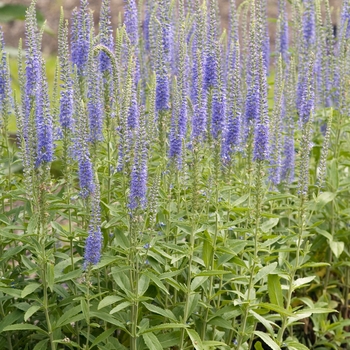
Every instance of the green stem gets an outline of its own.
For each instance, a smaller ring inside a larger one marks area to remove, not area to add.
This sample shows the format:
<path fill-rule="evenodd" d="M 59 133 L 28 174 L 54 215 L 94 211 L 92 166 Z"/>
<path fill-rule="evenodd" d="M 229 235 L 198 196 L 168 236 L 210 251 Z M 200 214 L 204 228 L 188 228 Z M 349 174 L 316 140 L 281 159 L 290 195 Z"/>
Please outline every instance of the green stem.
<path fill-rule="evenodd" d="M 302 194 L 300 198 L 299 221 L 299 227 L 296 254 L 294 267 L 292 269 L 290 275 L 289 287 L 287 293 L 286 306 L 286 310 L 289 311 L 291 304 L 293 289 L 293 283 L 297 272 L 299 268 L 300 260 L 301 247 L 303 238 L 303 233 L 305 226 L 305 202 L 306 200 L 305 195 Z M 282 316 L 282 324 L 277 336 L 277 343 L 281 345 L 283 341 L 283 337 L 287 327 L 288 317 L 286 316 Z"/>
<path fill-rule="evenodd" d="M 254 253 L 252 259 L 252 263 L 250 271 L 250 275 L 249 279 L 247 297 L 247 303 L 245 306 L 243 313 L 243 318 L 241 330 L 238 335 L 237 349 L 240 349 L 245 339 L 247 324 L 250 308 L 250 304 L 251 292 L 254 287 L 254 282 L 255 269 L 257 265 L 258 255 L 258 248 L 261 215 L 261 210 L 263 195 L 262 189 L 263 179 L 263 161 L 257 161 L 256 180 L 256 188 L 255 199 L 256 203 L 255 210 L 255 218 L 254 241 Z"/>

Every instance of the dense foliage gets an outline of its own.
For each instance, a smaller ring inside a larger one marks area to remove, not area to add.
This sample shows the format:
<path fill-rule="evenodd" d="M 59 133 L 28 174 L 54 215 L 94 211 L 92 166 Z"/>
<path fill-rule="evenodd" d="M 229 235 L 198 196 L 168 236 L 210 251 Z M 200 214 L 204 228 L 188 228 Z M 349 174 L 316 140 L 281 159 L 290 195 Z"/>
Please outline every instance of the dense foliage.
<path fill-rule="evenodd" d="M 43 29 L 38 27 L 34 0 L 26 13 L 25 51 L 20 43 L 18 53 L 18 93 L 13 94 L 8 60 L 1 32 L 0 49 L 0 155 L 0 349 L 129 349 L 133 350 L 152 349 L 257 349 L 350 349 L 349 181 L 350 45 L 350 0 L 344 0 L 336 34 L 333 27 L 328 0 L 279 0 L 275 49 L 271 51 L 265 0 L 246 0 L 239 7 L 231 0 L 228 30 L 222 30 L 217 0 L 163 0 L 125 1 L 123 19 L 116 30 L 112 29 L 109 0 L 102 0 L 99 30 L 96 35 L 88 0 L 81 0 L 69 24 L 61 13 L 58 37 L 59 49 L 55 78 L 50 89 L 41 48 Z M 9 121 L 15 115 L 18 133 L 15 142 L 9 131 Z"/>

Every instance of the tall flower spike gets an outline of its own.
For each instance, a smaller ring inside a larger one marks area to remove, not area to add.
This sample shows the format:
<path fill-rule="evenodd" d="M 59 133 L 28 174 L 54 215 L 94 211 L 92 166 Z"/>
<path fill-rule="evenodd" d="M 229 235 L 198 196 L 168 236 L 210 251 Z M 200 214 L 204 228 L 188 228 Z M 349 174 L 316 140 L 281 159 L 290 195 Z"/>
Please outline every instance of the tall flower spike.
<path fill-rule="evenodd" d="M 11 109 L 11 98 L 12 94 L 11 87 L 11 82 L 9 68 L 7 59 L 7 55 L 5 49 L 5 45 L 4 41 L 2 28 L 0 26 L 0 108 L 2 120 L 0 118 L 0 126 L 7 128 L 8 121 L 8 117 Z"/>
<path fill-rule="evenodd" d="M 277 23 L 276 47 L 276 52 L 278 55 L 281 54 L 284 61 L 288 63 L 288 52 L 289 42 L 288 27 L 288 23 L 286 7 L 286 0 L 279 0 L 279 15 Z"/>
<path fill-rule="evenodd" d="M 163 43 L 164 41 L 162 33 L 162 24 L 159 23 L 159 29 L 157 39 L 157 56 L 158 58 L 156 62 L 156 110 L 161 111 L 169 109 L 169 101 L 170 97 L 169 84 L 168 70 L 167 66 L 166 57 L 167 54 L 165 45 Z"/>
<path fill-rule="evenodd" d="M 206 49 L 204 67 L 204 85 L 207 90 L 212 87 L 216 86 L 218 77 L 218 65 L 219 65 L 217 53 L 217 47 L 218 43 L 217 32 L 218 27 L 217 20 L 216 1 L 209 1 L 209 14 L 208 27 Z"/>
<path fill-rule="evenodd" d="M 101 258 L 102 238 L 101 228 L 100 207 L 100 191 L 98 183 L 96 183 L 95 190 L 91 195 L 91 215 L 90 219 L 88 237 L 85 244 L 84 265 L 85 270 L 90 264 L 95 265 L 99 262 Z"/>
<path fill-rule="evenodd" d="M 301 99 L 299 102 L 299 111 L 300 123 L 301 127 L 307 123 L 314 110 L 315 101 L 314 80 L 314 63 L 315 59 L 313 53 L 310 53 L 308 60 L 308 64 L 305 70 L 300 74 L 304 74 L 303 83 L 301 87 L 301 96 L 300 94 Z"/>
<path fill-rule="evenodd" d="M 134 210 L 138 208 L 143 209 L 145 208 L 147 201 L 147 178 L 148 172 L 147 168 L 148 158 L 148 149 L 146 129 L 146 118 L 145 114 L 143 110 L 139 110 L 139 114 L 140 123 L 137 130 L 138 136 L 135 143 L 134 156 L 134 161 L 131 173 L 129 204 L 130 209 Z"/>
<path fill-rule="evenodd" d="M 339 43 L 344 36 L 346 39 L 350 38 L 350 0 L 343 0 L 342 10 L 341 13 L 340 32 L 339 39 L 340 37 Z"/>
<path fill-rule="evenodd" d="M 88 0 L 81 0 L 79 10 L 75 9 L 72 14 L 73 23 L 72 24 L 71 46 L 72 50 L 72 62 L 77 66 L 79 75 L 84 76 L 86 73 L 86 69 L 90 47 L 90 33 L 92 25 L 91 15 L 88 6 Z"/>
<path fill-rule="evenodd" d="M 50 111 L 47 82 L 45 75 L 45 69 L 43 60 L 41 56 L 40 47 L 41 36 L 37 27 L 35 5 L 33 0 L 26 14 L 26 41 L 27 45 L 26 58 L 26 75 L 25 98 L 24 138 L 26 141 L 26 151 L 33 155 L 27 158 L 31 159 L 32 165 L 37 167 L 44 163 L 51 162 L 53 157 L 53 129 Z M 34 115 L 35 121 L 35 131 L 31 120 L 31 115 Z"/>
<path fill-rule="evenodd" d="M 182 138 L 186 138 L 187 124 L 187 78 L 188 74 L 187 69 L 188 68 L 187 61 L 187 44 L 185 38 L 185 23 L 184 4 L 184 0 L 179 0 L 179 36 L 178 40 L 179 44 L 178 72 L 178 80 L 180 96 L 180 106 L 178 124 L 179 122 L 179 132 Z"/>
<path fill-rule="evenodd" d="M 222 74 L 222 68 L 219 64 L 217 71 L 217 86 L 213 87 L 212 106 L 211 134 L 214 139 L 218 139 L 222 136 L 223 130 L 225 124 L 226 108 L 226 93 L 223 79 Z M 219 43 L 217 43 L 216 50 L 216 59 L 219 63 L 220 51 Z"/>
<path fill-rule="evenodd" d="M 78 161 L 78 173 L 80 188 L 80 195 L 84 198 L 86 198 L 95 191 L 95 187 L 93 171 L 93 167 L 90 156 L 89 147 L 89 133 L 87 113 L 81 94 L 79 84 L 79 79 L 76 70 L 74 73 L 74 116 L 76 125 L 74 138 L 75 148 L 75 155 Z"/>
<path fill-rule="evenodd" d="M 285 114 L 285 110 L 284 101 L 285 103 L 284 94 L 283 67 L 282 55 L 280 55 L 277 66 L 276 73 L 274 89 L 274 97 L 275 102 L 272 115 L 272 120 L 270 128 L 271 133 L 270 148 L 270 166 L 271 166 L 269 170 L 270 174 L 269 178 L 274 185 L 278 185 L 281 181 L 281 164 L 282 142 L 282 137 L 281 133 L 282 127 L 282 120 Z"/>
<path fill-rule="evenodd" d="M 124 0 L 125 4 L 124 22 L 127 34 L 130 41 L 130 45 L 129 49 L 134 53 L 135 57 L 136 71 L 135 75 L 135 79 L 136 85 L 141 77 L 140 71 L 139 52 L 139 28 L 138 13 L 137 6 L 135 0 Z"/>
<path fill-rule="evenodd" d="M 173 82 L 172 101 L 172 109 L 171 107 L 172 112 L 170 129 L 169 138 L 169 158 L 176 163 L 178 169 L 182 168 L 182 140 L 181 135 L 179 129 L 179 117 L 181 106 L 181 95 L 178 89 L 178 84 L 175 78 Z"/>
<path fill-rule="evenodd" d="M 111 19 L 110 0 L 102 0 L 100 15 L 100 26 L 99 31 L 100 39 L 100 43 L 108 48 L 112 53 L 114 50 L 114 41 L 112 31 Z M 110 59 L 105 52 L 100 52 L 100 68 L 101 72 L 105 72 L 111 68 L 111 64 Z"/>
<path fill-rule="evenodd" d="M 88 99 L 87 106 L 89 118 L 90 134 L 89 141 L 93 143 L 99 141 L 103 140 L 103 113 L 102 90 L 101 86 L 102 84 L 101 77 L 98 73 L 98 68 L 96 60 L 94 56 L 93 50 L 90 50 L 89 55 L 89 60 L 87 68 L 88 75 L 87 88 L 87 95 Z"/>
<path fill-rule="evenodd" d="M 260 52 L 259 63 L 259 86 L 260 114 L 255 128 L 254 145 L 254 153 L 253 157 L 254 161 L 263 161 L 268 159 L 269 155 L 269 119 L 268 114 L 267 91 L 267 81 L 265 68 L 263 58 L 262 52 Z"/>
<path fill-rule="evenodd" d="M 136 0 L 124 0 L 125 4 L 124 22 L 126 29 L 127 34 L 131 44 L 133 47 L 137 47 L 139 42 L 138 23 L 138 16 L 137 7 L 135 1 Z"/>
<path fill-rule="evenodd" d="M 69 61 L 68 31 L 68 21 L 64 20 L 63 8 L 61 8 L 61 14 L 59 26 L 58 37 L 58 52 L 60 68 L 61 87 L 60 94 L 60 109 L 59 118 L 62 129 L 73 130 L 74 120 L 72 117 L 73 109 L 73 95 L 71 75 L 71 69 Z"/>
<path fill-rule="evenodd" d="M 289 63 L 288 71 L 286 79 L 285 99 L 286 107 L 284 122 L 285 137 L 284 138 L 284 147 L 283 151 L 284 157 L 282 163 L 282 171 L 281 176 L 282 180 L 288 183 L 292 182 L 294 178 L 295 158 L 294 135 L 296 110 L 296 79 L 295 62 L 293 56 Z"/>
<path fill-rule="evenodd" d="M 259 91 L 260 87 L 259 82 L 259 75 L 258 42 L 256 33 L 257 31 L 254 7 L 252 7 L 251 22 L 249 48 L 249 56 L 250 58 L 248 62 L 247 73 L 247 92 L 245 104 L 244 129 L 244 139 L 246 140 L 249 134 L 252 130 L 257 120 L 259 115 L 260 95 Z"/>
<path fill-rule="evenodd" d="M 222 157 L 224 162 L 229 162 L 231 159 L 231 155 L 239 146 L 241 142 L 241 126 L 242 122 L 241 117 L 242 112 L 241 109 L 242 104 L 241 85 L 241 76 L 240 53 L 239 42 L 236 40 L 235 46 L 231 45 L 231 50 L 229 60 L 230 65 L 228 70 L 227 105 L 227 124 L 226 126 L 222 149 Z"/>
<path fill-rule="evenodd" d="M 315 44 L 316 36 L 316 28 L 315 9 L 314 0 L 303 0 L 304 10 L 302 20 L 302 26 L 304 42 L 305 48 L 309 48 L 311 46 Z"/>

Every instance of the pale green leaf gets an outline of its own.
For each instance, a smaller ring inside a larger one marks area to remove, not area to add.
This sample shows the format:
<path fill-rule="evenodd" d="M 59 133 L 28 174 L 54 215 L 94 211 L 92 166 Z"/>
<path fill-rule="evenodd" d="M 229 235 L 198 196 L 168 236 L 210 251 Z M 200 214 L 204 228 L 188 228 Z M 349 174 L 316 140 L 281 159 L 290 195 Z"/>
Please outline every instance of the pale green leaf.
<path fill-rule="evenodd" d="M 267 275 L 271 273 L 276 269 L 277 265 L 277 263 L 275 262 L 271 264 L 263 267 L 256 275 L 253 280 L 253 284 L 255 285 L 256 283 Z"/>
<path fill-rule="evenodd" d="M 144 333 L 142 336 L 148 349 L 157 350 L 163 350 L 163 348 L 161 344 L 155 335 L 151 332 L 147 333 Z"/>
<path fill-rule="evenodd" d="M 26 312 L 24 316 L 24 320 L 25 322 L 34 314 L 42 307 L 39 305 L 32 305 Z"/>
<path fill-rule="evenodd" d="M 172 321 L 176 322 L 177 320 L 175 315 L 168 309 L 161 308 L 155 305 L 144 302 L 143 301 L 143 305 L 150 311 L 157 314 L 161 315 L 166 318 L 171 320 Z"/>
<path fill-rule="evenodd" d="M 106 296 L 104 299 L 99 302 L 98 306 L 98 310 L 99 310 L 114 303 L 118 302 L 123 299 L 122 297 L 118 296 Z"/>
<path fill-rule="evenodd" d="M 268 292 L 270 300 L 271 303 L 279 306 L 283 308 L 284 306 L 283 299 L 282 286 L 281 288 L 280 277 L 276 274 L 269 274 L 268 277 Z"/>
<path fill-rule="evenodd" d="M 186 329 L 187 332 L 191 340 L 192 344 L 196 350 L 204 350 L 203 345 L 201 339 L 199 335 L 195 330 L 191 329 Z"/>
<path fill-rule="evenodd" d="M 112 310 L 108 313 L 113 314 L 117 312 L 122 310 L 131 305 L 131 302 L 127 301 L 123 302 L 118 305 L 112 309 Z"/>
<path fill-rule="evenodd" d="M 22 290 L 21 297 L 24 298 L 28 295 L 32 293 L 40 287 L 41 285 L 37 283 L 31 283 L 28 285 Z"/>
<path fill-rule="evenodd" d="M 335 255 L 338 259 L 344 250 L 345 246 L 344 242 L 334 241 L 329 241 L 330 247 L 334 255 Z"/>
<path fill-rule="evenodd" d="M 269 335 L 263 332 L 259 331 L 254 331 L 254 334 L 258 336 L 261 340 L 273 350 L 279 350 L 281 349 Z"/>

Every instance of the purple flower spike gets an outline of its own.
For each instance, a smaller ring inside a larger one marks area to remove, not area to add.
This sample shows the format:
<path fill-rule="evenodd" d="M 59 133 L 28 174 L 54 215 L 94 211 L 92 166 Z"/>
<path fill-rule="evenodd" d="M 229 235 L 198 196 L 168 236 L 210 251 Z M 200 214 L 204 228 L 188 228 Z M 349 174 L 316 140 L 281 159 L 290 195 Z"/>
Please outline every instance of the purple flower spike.
<path fill-rule="evenodd" d="M 315 11 L 314 0 L 303 0 L 304 8 L 304 10 L 302 24 L 304 41 L 306 46 L 306 48 L 311 46 L 315 44 L 316 38 L 316 28 Z"/>
<path fill-rule="evenodd" d="M 86 65 L 87 65 L 90 47 L 90 31 L 92 26 L 91 21 L 91 15 L 88 8 L 88 0 L 81 0 L 79 10 L 74 10 L 72 14 L 73 21 L 72 28 L 72 36 L 71 40 L 72 54 L 72 62 L 77 66 L 78 70 L 78 74 L 82 76 L 86 74 Z"/>
<path fill-rule="evenodd" d="M 101 7 L 100 30 L 99 29 L 100 37 L 100 43 L 106 47 L 112 52 L 114 51 L 114 41 L 112 32 L 111 19 L 110 0 L 103 0 Z M 109 70 L 111 67 L 110 59 L 105 52 L 100 52 L 100 71 L 103 72 Z"/>

